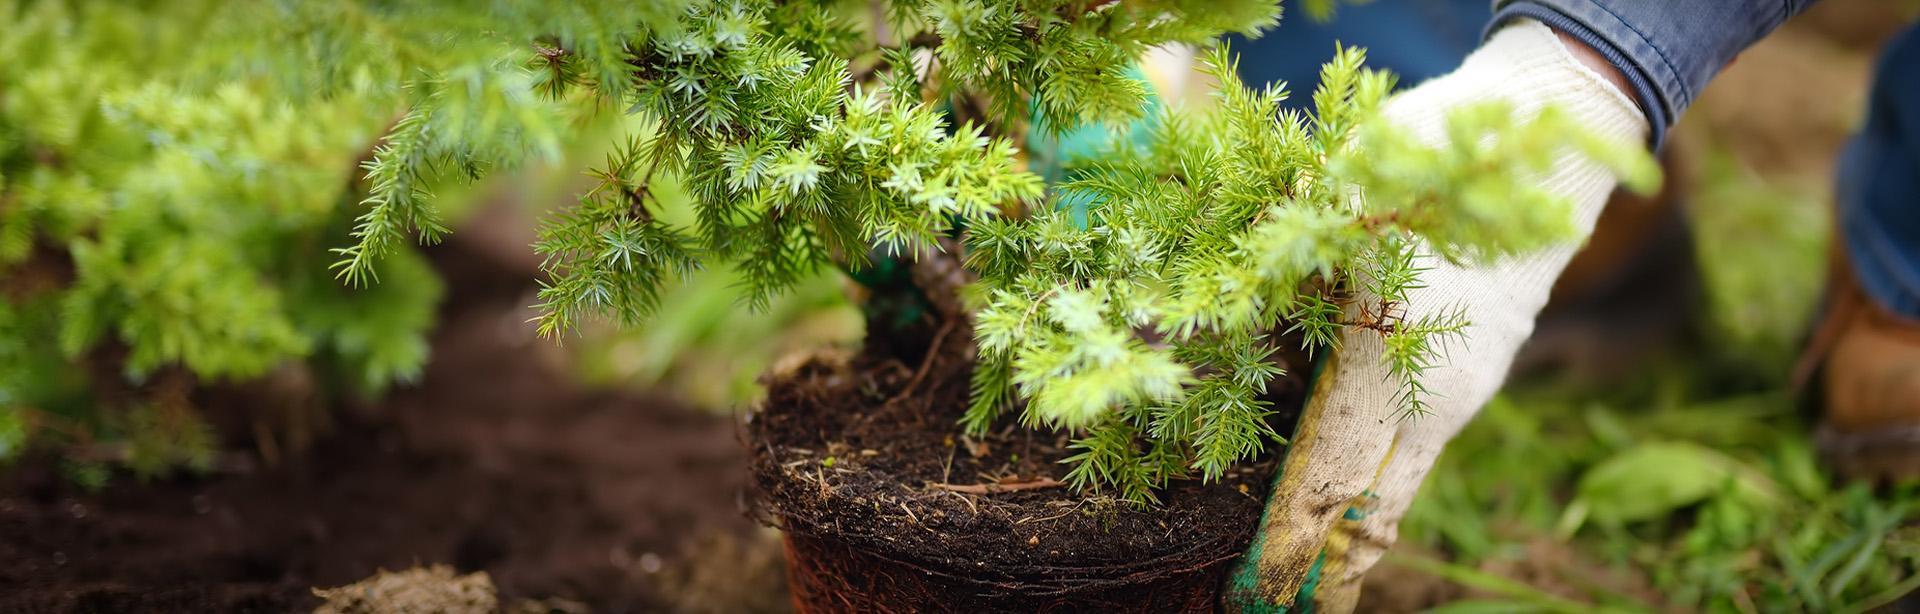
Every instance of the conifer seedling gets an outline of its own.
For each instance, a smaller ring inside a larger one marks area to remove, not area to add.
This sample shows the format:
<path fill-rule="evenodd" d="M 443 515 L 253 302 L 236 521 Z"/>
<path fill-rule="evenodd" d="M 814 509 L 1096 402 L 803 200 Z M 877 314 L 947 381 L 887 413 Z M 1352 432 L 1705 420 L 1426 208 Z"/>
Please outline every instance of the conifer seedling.
<path fill-rule="evenodd" d="M 684 0 L 486 3 L 295 3 L 227 12 L 214 2 L 178 2 L 118 16 L 0 0 L 0 14 L 25 16 L 0 49 L 0 88 L 70 87 L 74 101 L 109 93 L 100 123 L 75 122 L 68 132 L 108 128 L 137 168 L 43 164 L 28 143 L 77 142 L 71 133 L 0 132 L 0 233 L 0 256 L 17 263 L 35 240 L 68 250 L 77 264 L 57 351 L 69 357 L 109 341 L 127 344 L 137 373 L 176 364 L 205 377 L 250 378 L 285 360 L 336 352 L 371 387 L 416 373 L 436 286 L 408 247 L 448 233 L 439 189 L 534 160 L 558 160 L 563 144 L 607 135 L 609 116 L 646 125 L 591 172 L 595 184 L 548 216 L 533 247 L 546 260 L 536 322 L 542 334 L 560 339 L 591 317 L 639 323 L 659 304 L 662 285 L 703 267 L 728 264 L 742 272 L 741 300 L 760 304 L 821 269 L 869 270 L 877 261 L 958 252 L 978 281 L 964 293 L 979 354 L 964 428 L 979 432 L 1011 412 L 1027 427 L 1069 432 L 1075 449 L 1066 481 L 1144 504 L 1171 478 L 1211 478 L 1279 443 L 1260 393 L 1282 368 L 1270 359 L 1288 331 L 1314 353 L 1330 352 L 1340 330 L 1369 330 L 1384 337 L 1404 419 L 1418 419 L 1426 400 L 1417 380 L 1474 314 L 1404 319 L 1406 292 L 1419 283 L 1419 247 L 1458 261 L 1505 257 L 1569 239 L 1569 205 L 1530 184 L 1557 155 L 1589 155 L 1642 184 L 1654 174 L 1642 154 L 1600 146 L 1552 109 L 1526 118 L 1495 104 L 1464 109 L 1449 120 L 1453 145 L 1435 149 L 1376 119 L 1394 79 L 1363 67 L 1360 49 L 1330 49 L 1310 115 L 1279 110 L 1286 89 L 1240 84 L 1223 34 L 1260 35 L 1281 17 L 1277 0 Z M 1149 87 L 1125 69 L 1150 48 L 1196 46 L 1219 89 L 1209 105 L 1149 107 Z M 327 114 L 382 130 L 361 171 L 279 177 L 331 137 L 313 118 Z M 1088 127 L 1135 132 L 1049 186 L 1026 157 L 1057 134 Z M 284 283 L 304 246 L 317 231 L 336 246 L 333 290 Z M 681 226 L 662 220 L 654 188 L 670 178 L 691 194 L 697 221 Z M 33 67 L 105 65 L 98 80 L 60 81 Z M 140 55 L 113 43 L 132 30 L 166 40 Z M 164 246 L 194 267 L 141 267 L 145 255 Z M 154 300 L 156 284 L 180 289 L 181 305 Z M 154 190 L 99 195 L 102 184 Z M 47 42 L 79 30 L 85 45 Z M 20 326 L 18 309 L 8 307 L 0 326 Z"/>
<path fill-rule="evenodd" d="M 689 2 L 634 22 L 608 46 L 561 35 L 543 39 L 527 64 L 548 97 L 591 96 L 655 125 L 594 173 L 601 181 L 575 205 L 556 212 L 537 245 L 551 277 L 540 294 L 540 331 L 556 337 L 594 315 L 631 323 L 647 316 L 662 282 L 714 262 L 731 262 L 746 274 L 745 300 L 762 301 L 819 267 L 870 267 L 869 253 L 909 258 L 939 250 L 943 237 L 963 237 L 966 266 L 980 278 L 970 294 L 979 355 L 965 427 L 979 433 L 1010 409 L 1028 426 L 1072 433 L 1069 483 L 1146 504 L 1169 478 L 1213 478 L 1278 441 L 1261 391 L 1280 371 L 1271 359 L 1280 331 L 1298 331 L 1311 352 L 1330 351 L 1339 329 L 1365 328 L 1383 336 L 1403 415 L 1416 420 L 1426 404 L 1419 378 L 1473 314 L 1403 319 L 1407 291 L 1419 284 L 1418 245 L 1455 260 L 1499 258 L 1570 238 L 1569 204 L 1529 184 L 1568 144 L 1644 182 L 1651 174 L 1644 159 L 1599 145 L 1553 110 L 1523 119 L 1498 104 L 1469 108 L 1450 117 L 1451 147 L 1432 148 L 1375 118 L 1394 81 L 1388 74 L 1363 68 L 1360 49 L 1339 49 L 1323 69 L 1311 116 L 1278 110 L 1284 88 L 1250 89 L 1236 79 L 1232 54 L 1215 40 L 1228 32 L 1259 34 L 1279 17 L 1275 2 L 1149 0 L 933 0 L 880 3 L 864 25 L 838 3 Z M 344 279 L 364 281 L 378 256 L 412 237 L 440 234 L 431 204 L 395 182 L 375 191 L 339 267 Z M 1217 103 L 1205 109 L 1170 108 L 1145 117 L 1147 86 L 1119 69 L 1152 47 L 1171 43 L 1206 47 L 1205 69 L 1219 84 Z M 1048 186 L 1022 164 L 1016 138 L 1091 124 L 1116 127 L 1144 121 L 1144 143 L 1118 142 L 1066 183 Z M 458 136 L 414 127 L 439 112 L 432 97 L 412 108 L 369 167 L 371 176 L 405 178 L 428 164 L 460 161 L 413 153 Z M 678 228 L 655 220 L 649 186 L 671 172 L 694 194 L 699 223 Z M 1057 203 L 1069 198 L 1092 203 L 1081 221 Z"/>

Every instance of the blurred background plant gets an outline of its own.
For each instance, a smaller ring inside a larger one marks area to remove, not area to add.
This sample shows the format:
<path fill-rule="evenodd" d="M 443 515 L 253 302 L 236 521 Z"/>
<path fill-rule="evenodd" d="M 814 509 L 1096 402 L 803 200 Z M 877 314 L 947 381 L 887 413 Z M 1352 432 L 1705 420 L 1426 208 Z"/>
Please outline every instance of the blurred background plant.
<path fill-rule="evenodd" d="M 443 284 L 417 250 L 403 245 L 377 272 L 390 283 L 363 289 L 344 288 L 327 271 L 368 187 L 359 165 L 413 97 L 435 96 L 448 101 L 430 127 L 442 134 L 470 134 L 465 148 L 530 149 L 534 161 L 559 162 L 573 135 L 597 128 L 591 101 L 543 101 L 531 95 L 531 77 L 509 61 L 527 51 L 499 22 L 539 31 L 567 11 L 525 8 L 524 15 L 482 20 L 449 2 L 370 8 L 358 3 L 291 2 L 238 5 L 209 1 L 124 3 L 0 1 L 0 280 L 0 462 L 33 445 L 71 449 L 75 463 L 131 466 L 142 474 L 164 473 L 169 467 L 204 467 L 215 441 L 197 408 L 208 404 L 202 384 L 262 394 L 240 395 L 262 449 L 299 446 L 325 421 L 311 410 L 339 397 L 369 398 L 419 376 Z M 478 169 L 450 163 L 411 179 L 410 189 L 438 192 L 455 218 L 487 199 L 490 189 L 463 181 Z"/>

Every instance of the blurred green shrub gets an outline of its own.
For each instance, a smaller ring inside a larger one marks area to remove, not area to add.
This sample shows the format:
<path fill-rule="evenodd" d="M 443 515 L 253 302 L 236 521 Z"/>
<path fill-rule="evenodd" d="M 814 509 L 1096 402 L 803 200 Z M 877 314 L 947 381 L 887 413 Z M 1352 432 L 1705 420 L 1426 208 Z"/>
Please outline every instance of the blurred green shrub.
<path fill-rule="evenodd" d="M 1798 184 L 1765 179 L 1745 168 L 1727 152 L 1715 151 L 1704 157 L 1698 191 L 1690 197 L 1688 211 L 1695 241 L 1696 261 L 1701 271 L 1707 303 L 1702 320 L 1715 341 L 1717 357 L 1740 362 L 1750 368 L 1779 372 L 1791 361 L 1812 317 L 1826 274 L 1825 257 L 1831 217 L 1825 195 Z"/>
<path fill-rule="evenodd" d="M 339 389 L 369 394 L 418 376 L 442 284 L 415 250 L 402 245 L 373 272 L 389 282 L 364 288 L 345 288 L 328 273 L 362 199 L 383 178 L 361 176 L 376 140 L 421 96 L 447 101 L 426 127 L 463 139 L 432 171 L 405 180 L 410 191 L 452 190 L 481 169 L 468 161 L 516 162 L 524 156 L 471 155 L 481 149 L 513 150 L 555 160 L 569 135 L 594 127 L 592 102 L 547 100 L 534 95 L 533 75 L 512 62 L 531 53 L 523 42 L 561 18 L 573 23 L 623 19 L 650 7 L 498 6 L 482 20 L 463 3 L 229 2 L 198 0 L 123 3 L 0 0 L 0 156 L 0 405 L 0 460 L 39 440 L 55 446 L 119 440 L 143 473 L 197 463 L 212 440 L 203 425 L 159 429 L 141 413 L 162 383 L 241 383 L 292 369 L 317 392 Z M 164 423 L 195 422 L 189 411 Z M 460 198 L 442 198 L 457 212 Z"/>

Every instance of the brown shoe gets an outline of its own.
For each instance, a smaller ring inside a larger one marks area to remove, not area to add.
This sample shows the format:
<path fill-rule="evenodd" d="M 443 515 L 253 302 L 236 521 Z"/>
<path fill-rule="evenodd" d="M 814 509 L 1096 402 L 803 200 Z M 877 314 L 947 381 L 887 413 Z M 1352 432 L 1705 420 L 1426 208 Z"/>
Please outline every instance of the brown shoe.
<path fill-rule="evenodd" d="M 1794 376 L 1798 383 L 1816 383 L 1822 418 L 1815 440 L 1825 462 L 1842 476 L 1861 479 L 1894 481 L 1920 478 L 1920 322 L 1891 313 L 1873 302 L 1853 281 L 1844 260 L 1837 259 L 1826 311 Z"/>

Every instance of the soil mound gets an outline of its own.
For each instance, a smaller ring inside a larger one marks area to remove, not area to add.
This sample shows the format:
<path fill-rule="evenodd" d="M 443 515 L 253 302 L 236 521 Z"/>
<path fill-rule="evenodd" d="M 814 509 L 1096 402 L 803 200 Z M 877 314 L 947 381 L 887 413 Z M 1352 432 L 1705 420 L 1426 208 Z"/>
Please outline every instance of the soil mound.
<path fill-rule="evenodd" d="M 749 425 L 760 513 L 789 534 L 789 578 L 797 605 L 817 611 L 887 611 L 924 609 L 929 603 L 959 611 L 1048 611 L 1101 607 L 1124 611 L 1208 611 L 1222 574 L 1250 540 L 1276 463 L 1271 459 L 1241 467 L 1216 483 L 1179 482 L 1160 492 L 1161 505 L 1140 509 L 1112 498 L 1082 494 L 1058 483 L 1068 468 L 1059 461 L 1072 454 L 1067 436 L 1021 428 L 1011 416 L 981 440 L 967 437 L 957 422 L 968 402 L 972 357 L 964 326 L 931 344 L 937 354 L 910 365 L 873 348 L 853 359 L 817 358 L 770 380 L 768 400 Z M 1291 425 L 1290 415 L 1275 421 Z"/>
<path fill-rule="evenodd" d="M 307 454 L 279 467 L 144 483 L 122 475 L 101 493 L 87 493 L 63 477 L 52 458 L 29 459 L 0 471 L 0 612 L 307 612 L 320 603 L 310 590 L 356 582 L 377 572 L 444 562 L 463 574 L 484 571 L 498 589 L 500 603 L 560 597 L 603 612 L 688 610 L 669 578 L 697 577 L 710 542 L 741 543 L 760 539 L 742 504 L 747 478 L 737 421 L 643 396 L 581 389 L 556 362 L 541 359 L 553 347 L 526 330 L 527 280 L 467 279 L 452 271 L 453 290 L 422 382 L 372 407 L 335 407 L 332 428 Z M 758 579 L 734 564 L 735 593 L 780 594 L 777 573 Z"/>

